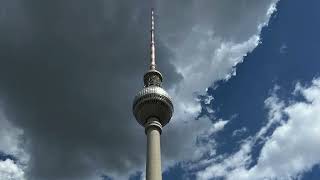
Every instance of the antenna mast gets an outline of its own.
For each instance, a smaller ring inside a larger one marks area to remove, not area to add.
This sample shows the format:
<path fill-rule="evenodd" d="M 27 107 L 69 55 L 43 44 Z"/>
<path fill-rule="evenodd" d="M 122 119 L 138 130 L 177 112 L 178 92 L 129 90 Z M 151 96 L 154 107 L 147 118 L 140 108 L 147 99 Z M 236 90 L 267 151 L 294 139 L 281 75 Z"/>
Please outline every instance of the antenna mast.
<path fill-rule="evenodd" d="M 152 8 L 151 11 L 151 32 L 150 30 L 151 36 L 151 42 L 150 46 L 151 52 L 151 57 L 150 57 L 151 59 L 150 70 L 154 70 L 156 69 L 155 56 L 155 30 L 154 23 L 155 25 L 154 20 L 154 8 Z"/>

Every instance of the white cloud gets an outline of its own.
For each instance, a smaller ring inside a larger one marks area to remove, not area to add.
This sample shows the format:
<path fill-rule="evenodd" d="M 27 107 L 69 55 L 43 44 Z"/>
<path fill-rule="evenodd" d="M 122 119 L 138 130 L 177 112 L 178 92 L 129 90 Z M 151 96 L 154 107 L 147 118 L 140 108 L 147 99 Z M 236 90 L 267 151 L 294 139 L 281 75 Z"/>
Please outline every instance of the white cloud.
<path fill-rule="evenodd" d="M 320 78 L 319 78 L 312 81 L 312 85 L 308 87 L 297 86 L 296 91 L 306 98 L 307 102 L 296 102 L 286 107 L 283 111 L 289 118 L 287 122 L 283 122 L 283 125 L 276 129 L 273 134 L 267 142 L 261 152 L 261 155 L 258 161 L 258 165 L 251 171 L 254 173 L 256 172 L 265 176 L 288 178 L 292 176 L 296 176 L 300 173 L 304 172 L 320 162 L 319 151 L 320 153 L 320 115 Z"/>
<path fill-rule="evenodd" d="M 24 173 L 22 169 L 16 164 L 12 161 L 12 160 L 8 159 L 4 161 L 1 161 L 0 159 L 0 179 L 3 180 L 25 180 L 24 175 Z"/>
<path fill-rule="evenodd" d="M 212 149 L 215 149 L 216 145 L 216 141 L 212 138 L 209 137 L 224 129 L 225 125 L 230 121 L 224 120 L 219 120 L 206 130 L 199 135 L 197 135 L 197 139 L 200 141 L 203 139 L 208 140 L 208 142 L 204 143 L 199 142 L 198 144 L 202 144 L 200 146 L 196 148 L 192 157 L 193 157 L 193 160 L 198 160 L 204 153 L 208 153 L 211 156 L 215 155 L 217 153 L 213 150 L 212 152 Z"/>
<path fill-rule="evenodd" d="M 19 146 L 20 141 L 19 143 L 20 136 L 24 135 L 23 134 L 23 131 L 20 129 L 13 127 L 11 123 L 7 120 L 1 111 L 0 112 L 0 152 L 2 152 L 6 154 L 16 155 L 20 153 L 21 149 Z"/>
<path fill-rule="evenodd" d="M 3 160 L 5 161 L 0 160 L 0 179 L 3 180 L 24 180 L 24 172 L 23 168 L 26 168 L 23 164 L 27 163 L 28 157 L 27 155 L 21 146 L 21 138 L 23 134 L 22 130 L 13 126 L 6 118 L 1 109 L 0 111 L 0 152 L 5 154 L 3 155 L 9 155 L 13 156 L 19 160 L 15 163 L 13 160 L 9 159 Z"/>
<path fill-rule="evenodd" d="M 248 129 L 245 127 L 243 127 L 240 129 L 235 130 L 232 134 L 232 136 L 237 136 L 241 135 L 247 131 Z"/>
<path fill-rule="evenodd" d="M 213 96 L 209 95 L 205 98 L 204 102 L 207 106 L 208 105 L 210 104 L 212 100 L 214 100 Z"/>
<path fill-rule="evenodd" d="M 303 173 L 309 170 L 315 165 L 320 163 L 320 159 L 319 155 L 320 149 L 320 97 L 320 77 L 313 80 L 310 86 L 303 86 L 299 83 L 297 84 L 293 95 L 302 95 L 306 101 L 295 101 L 285 106 L 284 102 L 280 100 L 275 93 L 264 102 L 269 109 L 268 123 L 252 138 L 249 138 L 242 146 L 240 151 L 227 158 L 221 163 L 213 163 L 203 171 L 198 173 L 199 179 L 209 179 L 213 177 L 222 176 L 228 179 L 243 179 L 247 180 L 254 179 L 291 179 L 299 177 Z M 281 125 L 275 129 L 272 135 L 268 137 L 262 149 L 256 165 L 249 169 L 245 167 L 252 161 L 251 155 L 252 147 L 256 142 L 257 138 L 263 138 L 265 133 L 275 122 L 279 122 Z"/>
<path fill-rule="evenodd" d="M 23 139 L 22 141 L 23 135 L 24 135 L 23 130 L 13 126 L 10 121 L 9 122 L 1 109 L 0 110 L 0 152 L 1 152 L 7 155 L 11 155 L 19 159 L 20 162 L 25 163 L 27 162 L 29 158 L 23 147 Z"/>

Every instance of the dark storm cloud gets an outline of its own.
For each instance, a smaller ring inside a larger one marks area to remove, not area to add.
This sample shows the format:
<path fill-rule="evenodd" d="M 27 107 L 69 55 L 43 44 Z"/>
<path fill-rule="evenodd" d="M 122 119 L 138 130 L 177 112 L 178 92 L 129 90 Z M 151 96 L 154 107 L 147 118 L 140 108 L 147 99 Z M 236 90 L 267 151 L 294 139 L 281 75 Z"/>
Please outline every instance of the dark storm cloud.
<path fill-rule="evenodd" d="M 84 178 L 98 170 L 123 173 L 143 164 L 144 158 L 144 131 L 135 121 L 131 114 L 131 102 L 135 93 L 142 87 L 142 76 L 147 67 L 148 60 L 149 4 L 141 1 L 57 1 L 30 0 L 26 1 L 11 0 L 0 2 L 1 11 L 0 50 L 0 89 L 1 97 L 5 102 L 8 119 L 18 127 L 24 130 L 26 143 L 25 147 L 31 158 L 29 163 L 27 172 L 30 179 L 41 179 Z M 169 61 L 170 51 L 162 47 L 158 53 L 160 69 L 166 77 L 167 82 L 173 83 L 181 79 Z"/>

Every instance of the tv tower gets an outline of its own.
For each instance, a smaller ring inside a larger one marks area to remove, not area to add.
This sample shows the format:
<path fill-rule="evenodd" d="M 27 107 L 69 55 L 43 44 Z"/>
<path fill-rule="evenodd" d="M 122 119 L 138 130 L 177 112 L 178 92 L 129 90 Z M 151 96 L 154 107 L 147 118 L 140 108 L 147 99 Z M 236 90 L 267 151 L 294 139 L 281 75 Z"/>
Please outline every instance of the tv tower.
<path fill-rule="evenodd" d="M 156 69 L 155 42 L 154 14 L 154 10 L 152 7 L 151 12 L 151 28 L 150 35 L 151 33 L 150 54 L 150 65 L 149 69 L 145 74 L 143 78 L 144 82 L 144 87 L 135 97 L 133 103 L 133 113 L 138 123 L 144 127 L 147 138 L 147 151 L 146 174 L 146 180 L 162 180 L 161 165 L 160 137 L 162 132 L 162 128 L 169 122 L 172 116 L 174 110 L 171 98 L 165 90 L 161 87 L 163 78 L 161 73 Z"/>

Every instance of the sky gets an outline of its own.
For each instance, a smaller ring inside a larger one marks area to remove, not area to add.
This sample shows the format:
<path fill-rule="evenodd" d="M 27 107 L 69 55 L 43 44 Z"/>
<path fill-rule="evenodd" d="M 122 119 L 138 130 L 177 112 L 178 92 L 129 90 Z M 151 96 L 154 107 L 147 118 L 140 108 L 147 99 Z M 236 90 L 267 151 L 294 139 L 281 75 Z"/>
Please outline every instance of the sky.
<path fill-rule="evenodd" d="M 212 180 L 225 179 L 229 180 L 292 179 L 311 180 L 320 178 L 320 78 L 318 44 L 320 40 L 319 2 L 315 0 L 305 1 L 267 0 L 260 1 L 248 0 L 183 1 L 179 0 L 146 1 L 138 0 L 124 1 L 82 0 L 58 1 L 24 0 L 1 0 L 0 6 L 0 180 L 98 180 L 121 179 L 144 180 L 146 144 L 144 130 L 134 119 L 131 110 L 133 96 L 143 87 L 142 76 L 148 67 L 149 55 L 149 33 L 150 7 L 154 6 L 156 10 L 156 30 L 157 64 L 164 77 L 164 87 L 173 98 L 175 113 L 170 123 L 162 129 L 161 141 L 163 179 L 170 180 Z"/>

